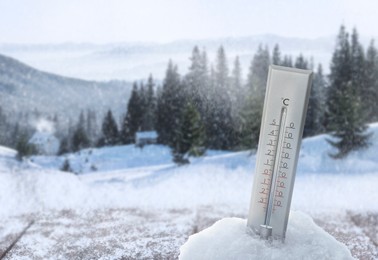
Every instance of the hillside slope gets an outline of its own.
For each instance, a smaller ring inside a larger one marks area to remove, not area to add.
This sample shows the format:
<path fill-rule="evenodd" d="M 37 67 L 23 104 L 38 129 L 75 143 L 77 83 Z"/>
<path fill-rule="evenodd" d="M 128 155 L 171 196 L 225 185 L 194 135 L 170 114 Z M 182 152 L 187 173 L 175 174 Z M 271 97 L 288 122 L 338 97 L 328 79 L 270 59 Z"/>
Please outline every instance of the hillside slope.
<path fill-rule="evenodd" d="M 7 56 L 0 55 L 0 103 L 5 111 L 32 111 L 36 109 L 45 113 L 59 113 L 67 115 L 76 115 L 80 110 L 89 108 L 102 111 L 111 108 L 118 112 L 124 110 L 130 93 L 131 87 L 130 83 L 119 81 L 104 82 L 88 81 L 72 78 L 64 77 L 38 70 Z"/>

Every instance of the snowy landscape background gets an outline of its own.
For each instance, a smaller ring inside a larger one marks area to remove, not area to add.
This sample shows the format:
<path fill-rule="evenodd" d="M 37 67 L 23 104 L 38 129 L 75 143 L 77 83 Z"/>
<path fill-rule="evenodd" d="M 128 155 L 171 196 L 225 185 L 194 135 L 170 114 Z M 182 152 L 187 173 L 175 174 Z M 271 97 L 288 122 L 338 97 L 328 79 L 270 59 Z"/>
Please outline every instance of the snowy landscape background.
<path fill-rule="evenodd" d="M 375 41 L 378 34 L 371 25 L 376 18 L 374 2 L 362 0 L 358 5 L 352 1 L 309 1 L 305 5 L 301 1 L 263 2 L 238 0 L 215 3 L 195 1 L 157 3 L 149 0 L 135 2 L 127 1 L 58 1 L 54 4 L 38 0 L 29 1 L 17 0 L 12 3 L 0 2 L 0 9 L 6 11 L 0 20 L 0 256 L 6 259 L 178 259 L 182 245 L 193 235 L 211 226 L 218 220 L 230 217 L 247 218 L 256 160 L 257 145 L 268 67 L 272 64 L 314 70 L 314 78 L 291 206 L 294 226 L 309 232 L 308 225 L 317 225 L 349 250 L 355 259 L 378 259 L 378 161 L 378 54 Z M 294 249 L 301 237 L 289 220 L 288 240 L 282 249 L 252 256 L 274 259 L 289 255 L 295 259 L 312 246 Z M 158 135 L 151 143 L 140 144 L 137 137 L 142 131 L 149 138 Z M 319 249 L 316 257 L 333 258 Z M 320 241 L 326 236 L 318 233 Z"/>
<path fill-rule="evenodd" d="M 27 254 L 44 258 L 69 258 L 75 255 L 84 258 L 118 259 L 123 256 L 147 259 L 158 257 L 165 258 L 177 258 L 179 248 L 196 229 L 201 230 L 220 218 L 234 216 L 245 218 L 247 213 L 256 157 L 248 152 L 223 152 L 209 151 L 205 157 L 193 160 L 189 166 L 178 167 L 172 162 L 169 149 L 163 146 L 151 145 L 142 149 L 129 145 L 119 147 L 84 150 L 78 153 L 68 155 L 74 169 L 83 171 L 82 175 L 77 176 L 57 170 L 67 156 L 36 156 L 25 162 L 20 163 L 15 159 L 16 151 L 2 147 L 0 152 L 1 194 L 1 226 L 2 248 L 32 220 L 36 221 L 25 238 L 20 241 L 10 257 L 15 258 Z M 376 256 L 378 252 L 375 244 L 377 240 L 374 213 L 378 211 L 377 204 L 378 194 L 374 183 L 378 181 L 376 155 L 378 151 L 378 124 L 372 124 L 368 130 L 374 134 L 373 145 L 367 150 L 353 153 L 345 159 L 334 162 L 328 155 L 332 148 L 327 142 L 325 135 L 305 139 L 302 145 L 292 205 L 292 210 L 306 213 L 313 217 L 320 225 L 347 245 L 355 257 L 363 259 Z M 90 163 L 96 163 L 99 169 L 96 173 L 90 171 Z M 152 240 L 159 243 L 158 247 L 151 245 Z M 110 250 L 98 249 L 99 245 Z M 35 242 L 39 245 L 36 252 Z"/>

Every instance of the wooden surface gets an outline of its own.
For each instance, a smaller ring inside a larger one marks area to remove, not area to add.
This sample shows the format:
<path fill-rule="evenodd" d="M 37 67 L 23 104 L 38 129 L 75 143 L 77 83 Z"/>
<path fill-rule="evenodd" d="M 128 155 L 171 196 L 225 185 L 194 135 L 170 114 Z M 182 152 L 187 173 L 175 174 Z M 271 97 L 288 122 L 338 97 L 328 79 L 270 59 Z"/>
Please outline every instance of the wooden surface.
<path fill-rule="evenodd" d="M 70 211 L 46 212 L 42 214 L 24 215 L 0 221 L 0 256 L 32 220 L 36 221 L 24 234 L 9 252 L 5 255 L 4 259 L 147 259 L 177 259 L 179 254 L 179 248 L 187 239 L 191 235 L 208 227 L 221 218 L 234 216 L 245 218 L 245 215 L 236 213 L 226 208 L 216 210 L 210 207 L 202 207 L 195 210 L 184 209 L 172 210 L 160 210 L 120 209 L 96 210 L 84 213 Z M 378 259 L 378 213 L 367 213 L 346 212 L 342 213 L 321 214 L 314 217 L 315 222 L 338 240 L 346 245 L 350 249 L 353 256 L 358 259 Z"/>

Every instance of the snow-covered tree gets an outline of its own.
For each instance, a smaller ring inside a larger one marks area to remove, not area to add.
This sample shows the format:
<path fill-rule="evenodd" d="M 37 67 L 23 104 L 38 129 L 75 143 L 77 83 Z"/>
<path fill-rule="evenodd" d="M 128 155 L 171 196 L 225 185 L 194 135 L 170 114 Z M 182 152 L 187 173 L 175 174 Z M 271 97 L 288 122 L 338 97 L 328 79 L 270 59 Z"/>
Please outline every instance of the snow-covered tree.
<path fill-rule="evenodd" d="M 203 86 L 202 85 L 202 78 L 203 74 L 201 62 L 202 60 L 201 54 L 199 49 L 196 45 L 192 51 L 192 55 L 190 58 L 191 64 L 189 68 L 189 70 L 185 78 L 186 89 L 188 97 L 198 109 L 198 108 L 202 107 L 202 99 L 201 95 L 200 90 Z"/>
<path fill-rule="evenodd" d="M 281 65 L 287 67 L 293 67 L 293 63 L 292 58 L 290 55 L 285 55 L 282 61 Z"/>
<path fill-rule="evenodd" d="M 273 47 L 272 60 L 272 64 L 277 65 L 282 65 L 281 54 L 281 52 L 278 44 L 275 44 L 274 49 Z"/>
<path fill-rule="evenodd" d="M 313 80 L 310 94 L 308 107 L 306 119 L 304 128 L 303 137 L 313 136 L 320 133 L 324 132 L 323 125 L 324 104 L 325 100 L 324 101 L 325 83 L 325 79 L 323 73 L 322 65 L 319 64 L 317 71 L 313 76 Z"/>
<path fill-rule="evenodd" d="M 31 156 L 32 155 L 37 154 L 37 150 L 36 147 L 28 142 L 29 139 L 26 133 L 25 133 L 20 134 L 20 135 L 16 145 L 16 149 L 17 153 L 16 157 L 18 160 L 22 160 L 25 157 Z"/>
<path fill-rule="evenodd" d="M 108 110 L 108 111 L 103 121 L 102 126 L 102 136 L 98 144 L 100 146 L 110 146 L 115 145 L 119 143 L 119 134 L 117 125 L 115 121 L 111 110 Z"/>
<path fill-rule="evenodd" d="M 79 122 L 78 120 L 77 126 L 73 134 L 72 139 L 72 143 L 71 141 L 72 146 L 72 150 L 75 152 L 85 148 L 88 148 L 90 145 L 90 141 L 86 132 L 85 129 L 84 113 L 82 112 L 79 117 Z"/>
<path fill-rule="evenodd" d="M 363 82 L 357 82 L 361 77 L 360 73 L 362 73 L 356 66 L 360 63 L 364 67 L 360 53 L 360 48 L 355 32 L 352 38 L 352 49 L 349 40 L 349 35 L 346 31 L 344 26 L 341 26 L 337 40 L 336 50 L 334 51 L 331 65 L 330 82 L 327 95 L 326 112 L 326 129 L 332 133 L 333 139 L 328 142 L 337 149 L 337 153 L 330 155 L 335 158 L 343 158 L 350 152 L 367 146 L 370 134 L 366 133 L 365 117 L 361 97 L 361 90 Z"/>
<path fill-rule="evenodd" d="M 70 143 L 68 137 L 63 137 L 60 142 L 59 150 L 58 151 L 58 155 L 62 155 L 70 152 L 71 150 Z"/>
<path fill-rule="evenodd" d="M 155 129 L 155 124 L 156 104 L 156 100 L 154 88 L 155 84 L 152 76 L 150 73 L 150 75 L 147 82 L 145 95 L 144 100 L 144 104 L 142 119 L 142 123 L 141 130 L 144 131 L 151 131 Z"/>
<path fill-rule="evenodd" d="M 235 140 L 231 108 L 232 110 L 231 94 L 229 72 L 226 55 L 223 47 L 222 46 L 218 49 L 216 63 L 214 74 L 214 79 L 212 89 L 213 96 L 212 105 L 209 111 L 208 123 L 206 129 L 206 133 L 208 137 L 208 146 L 215 149 L 232 149 L 234 144 Z"/>
<path fill-rule="evenodd" d="M 95 141 L 98 137 L 97 124 L 97 118 L 96 113 L 94 110 L 88 109 L 86 115 L 86 119 L 85 123 L 86 123 L 85 127 L 85 131 L 87 134 L 90 144 L 90 146 L 93 146 Z"/>
<path fill-rule="evenodd" d="M 366 108 L 367 117 L 370 122 L 374 122 L 378 121 L 378 101 L 377 103 L 378 97 L 378 51 L 374 45 L 374 41 L 372 40 L 367 50 L 365 70 L 366 70 L 366 91 L 363 98 L 365 105 L 366 103 L 365 110 Z"/>
<path fill-rule="evenodd" d="M 65 160 L 61 168 L 61 171 L 68 172 L 74 173 L 73 172 L 73 171 L 71 167 L 70 163 L 68 159 L 65 159 Z"/>
<path fill-rule="evenodd" d="M 204 127 L 199 113 L 193 104 L 189 102 L 184 109 L 181 122 L 179 128 L 175 132 L 175 136 L 172 151 L 173 157 L 175 162 L 179 164 L 189 163 L 187 156 L 199 156 L 203 155 L 205 151 L 204 146 L 204 140 L 205 136 Z"/>
<path fill-rule="evenodd" d="M 242 120 L 241 138 L 240 142 L 242 147 L 251 149 L 256 147 L 258 143 L 261 121 L 264 100 L 267 80 L 270 62 L 270 55 L 267 47 L 264 48 L 260 45 L 251 63 L 247 79 L 247 94 L 246 96 L 247 100 L 241 114 Z"/>
<path fill-rule="evenodd" d="M 179 73 L 176 65 L 173 65 L 172 61 L 169 61 L 168 66 L 163 84 L 162 89 L 161 95 L 158 101 L 157 108 L 157 121 L 156 128 L 158 135 L 158 141 L 163 144 L 172 145 L 173 140 L 175 135 L 175 129 L 178 129 L 180 122 L 180 117 L 182 109 L 182 106 L 185 102 L 185 98 Z"/>
<path fill-rule="evenodd" d="M 123 120 L 120 133 L 120 137 L 121 143 L 125 144 L 134 143 L 135 141 L 135 134 L 141 127 L 143 116 L 143 112 L 142 103 L 140 95 L 142 93 L 138 90 L 138 86 L 136 82 L 134 82 L 132 91 L 131 96 L 128 102 L 126 115 Z"/>
<path fill-rule="evenodd" d="M 307 59 L 302 55 L 304 54 L 300 54 L 296 59 L 294 66 L 295 68 L 302 69 L 306 70 L 309 69 L 309 63 Z"/>

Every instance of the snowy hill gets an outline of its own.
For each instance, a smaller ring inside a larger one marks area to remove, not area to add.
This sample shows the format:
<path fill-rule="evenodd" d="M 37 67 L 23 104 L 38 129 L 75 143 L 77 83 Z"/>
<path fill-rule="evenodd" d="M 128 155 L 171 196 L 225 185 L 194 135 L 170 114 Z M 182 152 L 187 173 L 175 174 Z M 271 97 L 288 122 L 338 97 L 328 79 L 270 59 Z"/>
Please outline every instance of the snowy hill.
<path fill-rule="evenodd" d="M 110 108 L 110 107 L 118 112 L 123 112 L 130 94 L 131 86 L 129 83 L 120 81 L 104 82 L 88 81 L 60 76 L 35 69 L 12 58 L 0 54 L 0 95 L 1 105 L 4 110 L 13 112 L 22 111 L 32 111 L 37 108 L 40 112 L 51 113 L 60 113 L 66 115 L 72 114 L 77 115 L 78 110 L 90 108 L 95 109 L 98 111 L 103 111 Z"/>

